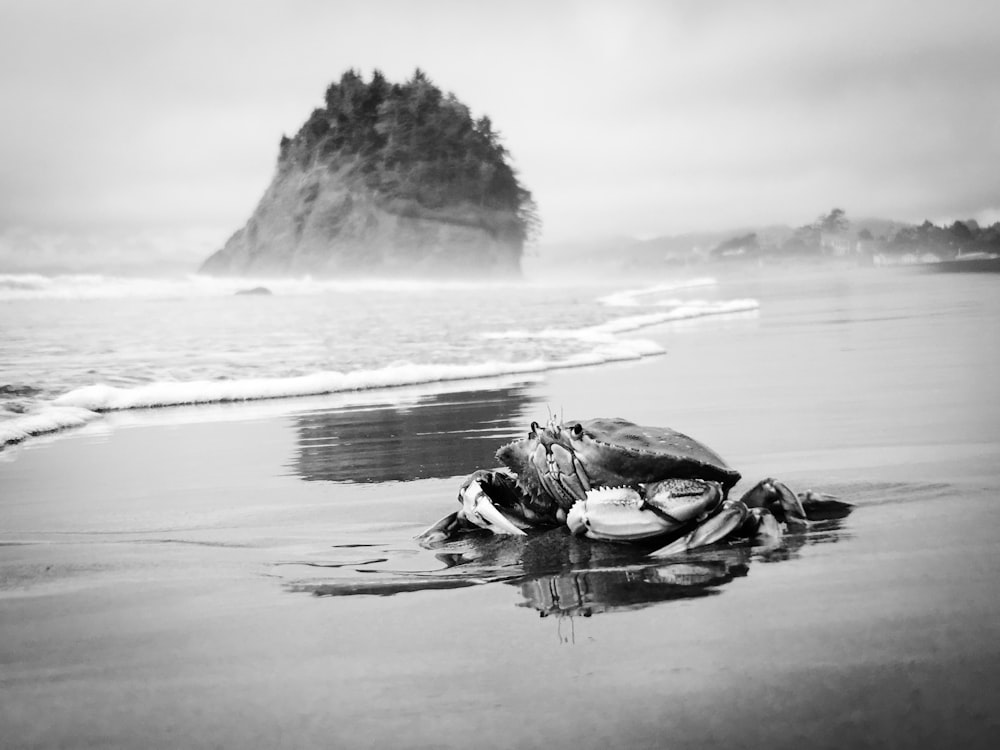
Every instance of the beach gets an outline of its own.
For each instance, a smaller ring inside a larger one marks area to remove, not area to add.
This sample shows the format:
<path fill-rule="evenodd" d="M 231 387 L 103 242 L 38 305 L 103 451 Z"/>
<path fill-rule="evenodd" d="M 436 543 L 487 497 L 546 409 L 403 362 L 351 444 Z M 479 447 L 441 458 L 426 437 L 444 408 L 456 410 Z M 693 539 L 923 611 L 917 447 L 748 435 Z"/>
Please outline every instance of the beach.
<path fill-rule="evenodd" d="M 759 313 L 660 324 L 643 332 L 667 353 L 642 359 L 505 377 L 487 388 L 474 381 L 414 386 L 400 400 L 344 395 L 127 411 L 74 431 L 28 440 L 0 451 L 0 726 L 4 747 L 710 747 L 992 747 L 1000 724 L 1000 388 L 1000 297 L 993 276 L 856 269 L 803 275 L 734 274 L 722 282 L 726 299 L 759 299 Z M 495 449 L 552 413 L 570 418 L 621 416 L 642 424 L 670 425 L 707 443 L 744 475 L 737 492 L 768 475 L 854 504 L 851 514 L 795 536 L 779 549 L 709 549 L 678 558 L 650 559 L 552 531 L 525 541 L 474 539 L 447 555 L 421 548 L 412 537 L 452 509 L 462 476 L 495 465 Z"/>

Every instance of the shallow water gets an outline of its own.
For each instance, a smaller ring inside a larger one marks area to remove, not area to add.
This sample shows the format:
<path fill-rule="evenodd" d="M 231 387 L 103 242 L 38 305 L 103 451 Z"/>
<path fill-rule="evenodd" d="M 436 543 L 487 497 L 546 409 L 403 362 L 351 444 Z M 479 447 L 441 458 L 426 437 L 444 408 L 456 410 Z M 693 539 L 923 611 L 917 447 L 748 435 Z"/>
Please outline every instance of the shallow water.
<path fill-rule="evenodd" d="M 543 372 L 552 369 L 635 359 L 662 354 L 661 348 L 633 332 L 667 320 L 756 312 L 756 301 L 720 298 L 713 278 L 680 279 L 634 289 L 615 283 L 319 281 L 272 281 L 273 295 L 236 295 L 233 290 L 253 282 L 194 277 L 169 281 L 81 277 L 0 276 L 0 445 L 89 421 L 110 410 L 362 391 L 471 378 Z"/>
<path fill-rule="evenodd" d="M 720 280 L 720 298 L 760 300 L 757 317 L 677 322 L 644 330 L 665 356 L 486 383 L 419 386 L 390 394 L 340 394 L 306 399 L 118 412 L 62 436 L 35 439 L 0 453 L 2 722 L 17 745 L 211 745 L 466 746 L 472 735 L 482 747 L 605 746 L 742 747 L 942 746 L 993 747 L 1000 696 L 1000 541 L 1000 402 L 997 392 L 1000 297 L 992 278 L 871 271 L 825 276 Z M 552 410 L 573 417 L 612 415 L 676 427 L 707 442 L 745 475 L 737 492 L 764 475 L 779 476 L 795 488 L 827 491 L 856 506 L 851 515 L 790 536 L 780 548 L 714 548 L 676 560 L 644 559 L 635 548 L 591 544 L 556 531 L 524 541 L 480 538 L 443 550 L 422 550 L 412 536 L 452 508 L 461 476 L 492 463 L 494 448 Z"/>
<path fill-rule="evenodd" d="M 655 364 L 639 362 L 536 375 L 438 384 L 245 405 L 237 404 L 120 412 L 91 425 L 79 436 L 97 451 L 121 451 L 120 430 L 133 437 L 159 425 L 196 425 L 208 435 L 216 423 L 224 441 L 257 425 L 280 424 L 280 451 L 257 456 L 259 481 L 306 482 L 328 502 L 346 504 L 350 521 L 336 511 L 324 526 L 318 547 L 299 562 L 284 560 L 278 574 L 294 588 L 323 591 L 421 588 L 422 581 L 539 577 L 603 566 L 607 557 L 617 565 L 643 567 L 636 555 L 607 552 L 590 561 L 583 550 L 610 546 L 579 544 L 553 536 L 551 543 L 460 543 L 452 551 L 418 551 L 408 537 L 450 510 L 462 475 L 495 465 L 494 450 L 552 412 L 572 417 L 612 414 L 647 423 L 673 425 L 717 448 L 745 476 L 738 493 L 762 476 L 778 474 L 799 489 L 816 488 L 857 504 L 879 502 L 885 489 L 903 481 L 915 501 L 947 482 L 994 480 L 992 467 L 1000 434 L 1000 398 L 991 375 L 1000 370 L 1000 336 L 1000 301 L 993 278 L 858 271 L 827 277 L 756 278 L 715 284 L 717 297 L 761 299 L 760 313 L 749 317 L 708 317 L 662 324 L 643 333 L 667 356 Z M 246 459 L 238 452 L 211 472 L 221 484 L 236 472 L 247 474 Z M 790 539 L 790 548 L 837 538 L 839 524 Z M 642 297 L 656 299 L 672 285 L 650 285 L 646 294 L 619 294 L 616 307 Z M 357 566 L 342 551 L 363 548 L 380 562 Z M 400 487 L 420 488 L 405 508 L 399 504 Z M 44 501 L 19 507 L 28 518 L 44 511 Z M 388 484 L 385 501 L 371 501 L 366 494 Z M 217 511 L 230 511 L 228 494 Z M 50 521 L 67 510 L 54 506 Z M 166 509 L 148 508 L 151 518 Z M 359 490 L 365 499 L 348 502 Z M 120 510 L 110 506 L 107 521 Z M 428 490 L 420 480 L 436 480 Z M 158 524 L 171 528 L 165 514 Z M 140 471 L 136 484 L 149 481 Z M 945 465 L 952 474 L 937 476 Z"/>

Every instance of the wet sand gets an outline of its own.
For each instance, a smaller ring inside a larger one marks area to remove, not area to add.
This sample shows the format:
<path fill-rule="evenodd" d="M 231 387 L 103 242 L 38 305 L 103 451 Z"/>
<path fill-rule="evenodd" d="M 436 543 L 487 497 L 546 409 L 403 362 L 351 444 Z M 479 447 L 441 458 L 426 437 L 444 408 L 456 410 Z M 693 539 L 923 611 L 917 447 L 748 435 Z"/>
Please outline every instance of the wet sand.
<path fill-rule="evenodd" d="M 758 277 L 729 282 L 719 294 L 760 298 L 760 315 L 665 326 L 642 333 L 666 344 L 668 355 L 635 363 L 550 373 L 543 379 L 481 391 L 414 393 L 405 405 L 365 408 L 332 399 L 119 415 L 104 425 L 0 452 L 0 729 L 8 747 L 538 747 L 866 747 L 993 746 L 1000 722 L 1000 393 L 1000 300 L 995 279 L 873 271 L 807 279 Z M 495 446 L 550 410 L 573 416 L 617 415 L 683 430 L 707 442 L 744 473 L 744 486 L 766 475 L 834 494 L 856 506 L 848 517 L 820 525 L 777 549 L 715 549 L 679 559 L 650 560 L 616 547 L 579 543 L 556 531 L 524 542 L 480 539 L 439 556 L 414 544 L 412 536 L 451 508 L 460 476 L 490 462 Z"/>

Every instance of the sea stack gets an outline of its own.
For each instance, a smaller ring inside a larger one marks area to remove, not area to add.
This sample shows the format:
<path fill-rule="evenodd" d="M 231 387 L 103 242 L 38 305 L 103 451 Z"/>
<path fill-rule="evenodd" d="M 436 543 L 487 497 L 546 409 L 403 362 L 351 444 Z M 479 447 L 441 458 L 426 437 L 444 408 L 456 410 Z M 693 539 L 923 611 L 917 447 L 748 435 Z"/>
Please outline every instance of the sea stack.
<path fill-rule="evenodd" d="M 377 70 L 367 84 L 355 71 L 348 71 L 326 91 L 325 107 L 315 110 L 293 138 L 282 137 L 275 175 L 246 225 L 203 263 L 200 273 L 233 276 L 470 276 L 519 274 L 524 243 L 538 223 L 530 192 L 521 185 L 489 117 L 472 118 L 469 109 L 451 94 L 445 95 L 419 70 L 404 84 L 390 84 Z"/>

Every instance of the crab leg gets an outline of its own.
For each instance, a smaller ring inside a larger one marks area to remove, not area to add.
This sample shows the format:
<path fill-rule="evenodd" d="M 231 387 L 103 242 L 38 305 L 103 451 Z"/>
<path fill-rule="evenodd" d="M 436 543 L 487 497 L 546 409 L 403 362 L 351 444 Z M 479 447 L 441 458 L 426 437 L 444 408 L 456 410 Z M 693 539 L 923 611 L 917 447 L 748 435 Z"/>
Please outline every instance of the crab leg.
<path fill-rule="evenodd" d="M 448 514 L 414 537 L 423 544 L 427 544 L 432 546 L 446 541 L 452 537 L 463 528 L 463 519 L 459 511 Z"/>
<path fill-rule="evenodd" d="M 784 483 L 772 478 L 768 478 L 761 481 L 745 493 L 741 500 L 748 508 L 763 508 L 771 511 L 779 521 L 797 525 L 807 526 L 809 522 L 806 512 L 800 499 Z"/>
<path fill-rule="evenodd" d="M 591 488 L 587 475 L 582 465 L 570 451 L 559 445 L 552 445 L 549 457 L 549 469 L 555 476 L 563 490 L 576 499 L 582 499 Z"/>
<path fill-rule="evenodd" d="M 754 529 L 753 540 L 758 543 L 764 545 L 777 543 L 781 540 L 783 535 L 781 527 L 774 515 L 765 509 L 759 508 L 754 508 L 749 511 L 754 524 Z"/>
<path fill-rule="evenodd" d="M 744 523 L 749 512 L 746 506 L 742 502 L 736 501 L 727 501 L 722 504 L 720 511 L 700 524 L 690 532 L 651 554 L 656 557 L 671 556 L 720 541 L 737 529 Z"/>
<path fill-rule="evenodd" d="M 851 504 L 838 500 L 836 496 L 824 493 L 818 493 L 811 490 L 807 491 L 798 495 L 808 519 L 812 521 L 818 521 L 841 518 L 849 514 L 853 508 Z"/>
<path fill-rule="evenodd" d="M 590 486 L 583 468 L 571 453 L 561 446 L 553 444 L 548 451 L 545 445 L 539 444 L 532 454 L 531 461 L 539 481 L 547 494 L 556 500 L 561 507 L 569 507 L 574 501 L 583 500 Z"/>

